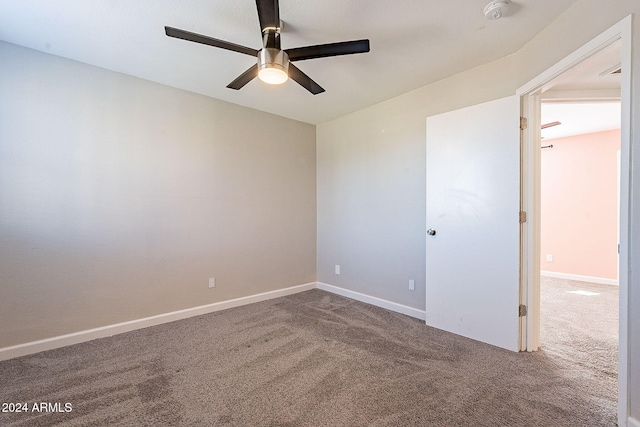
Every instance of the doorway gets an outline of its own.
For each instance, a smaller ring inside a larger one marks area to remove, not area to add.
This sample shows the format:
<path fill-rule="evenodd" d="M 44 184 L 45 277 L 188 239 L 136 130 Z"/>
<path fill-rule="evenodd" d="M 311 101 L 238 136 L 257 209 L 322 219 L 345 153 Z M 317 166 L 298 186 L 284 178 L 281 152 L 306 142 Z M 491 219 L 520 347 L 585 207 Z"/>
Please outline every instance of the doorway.
<path fill-rule="evenodd" d="M 540 302 L 541 306 L 541 348 L 560 356 L 573 350 L 571 346 L 584 346 L 585 364 L 609 380 L 615 373 L 618 342 L 618 287 L 619 195 L 619 170 L 618 157 L 620 142 L 621 41 L 618 40 L 557 78 L 541 93 L 541 169 L 540 178 L 541 206 L 540 238 L 541 242 Z M 588 347 L 579 343 L 591 343 Z"/>
<path fill-rule="evenodd" d="M 541 153 L 541 207 L 540 333 L 541 350 L 556 362 L 571 361 L 569 369 L 589 378 L 592 389 L 603 393 L 600 402 L 606 410 L 615 413 L 617 390 L 618 322 L 619 315 L 618 268 L 617 244 L 619 239 L 618 156 L 620 145 L 620 103 L 607 100 L 599 102 L 590 99 L 584 102 L 577 99 L 561 102 L 545 102 L 545 91 L 541 107 L 542 130 Z M 619 89 L 619 75 L 602 74 L 597 64 L 593 75 L 602 79 L 601 85 L 608 85 L 612 97 Z M 610 58 L 616 65 L 620 63 L 619 56 Z M 598 58 L 608 53 L 602 52 L 591 60 L 599 62 Z"/>
<path fill-rule="evenodd" d="M 618 419 L 624 423 L 628 416 L 628 336 L 628 279 L 629 217 L 628 213 L 629 201 L 630 167 L 630 107 L 631 81 L 629 72 L 631 63 L 631 19 L 628 17 L 575 52 L 521 88 L 517 92 L 521 97 L 521 114 L 528 119 L 529 125 L 522 131 L 522 209 L 527 212 L 527 221 L 521 228 L 522 254 L 521 263 L 522 267 L 521 282 L 528 308 L 526 323 L 526 351 L 537 351 L 540 346 L 540 295 L 541 243 L 540 238 L 541 216 L 541 190 L 540 185 L 541 163 L 541 105 L 547 91 L 569 76 L 582 65 L 617 43 L 620 45 L 620 79 L 621 125 L 620 183 L 619 274 L 619 328 L 618 389 Z M 596 91 L 582 96 L 583 100 L 594 95 Z M 573 95 L 565 93 L 559 96 Z"/>

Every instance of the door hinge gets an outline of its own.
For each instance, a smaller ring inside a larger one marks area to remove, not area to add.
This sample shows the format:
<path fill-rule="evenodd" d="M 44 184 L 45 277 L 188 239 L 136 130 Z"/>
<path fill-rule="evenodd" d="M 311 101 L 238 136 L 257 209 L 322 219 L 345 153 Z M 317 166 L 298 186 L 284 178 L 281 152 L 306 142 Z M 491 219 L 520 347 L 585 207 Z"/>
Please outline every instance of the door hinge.
<path fill-rule="evenodd" d="M 528 125 L 528 121 L 527 118 L 523 117 L 520 117 L 520 130 L 524 130 L 527 129 Z"/>
<path fill-rule="evenodd" d="M 519 317 L 525 317 L 527 314 L 527 306 L 522 304 L 518 306 L 520 307 L 519 308 L 518 313 L 519 313 Z"/>
<path fill-rule="evenodd" d="M 522 225 L 522 223 L 526 223 L 527 217 L 526 211 L 520 211 L 519 214 L 519 221 Z"/>

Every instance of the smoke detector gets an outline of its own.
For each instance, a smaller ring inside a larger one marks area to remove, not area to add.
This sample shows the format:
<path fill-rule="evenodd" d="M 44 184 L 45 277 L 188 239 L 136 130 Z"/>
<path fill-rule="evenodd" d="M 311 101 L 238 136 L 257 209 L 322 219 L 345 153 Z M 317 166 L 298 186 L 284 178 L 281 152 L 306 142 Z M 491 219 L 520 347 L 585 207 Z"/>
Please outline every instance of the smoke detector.
<path fill-rule="evenodd" d="M 484 11 L 485 18 L 489 20 L 495 20 L 500 19 L 504 15 L 505 15 L 509 5 L 509 0 L 494 0 L 485 6 Z"/>

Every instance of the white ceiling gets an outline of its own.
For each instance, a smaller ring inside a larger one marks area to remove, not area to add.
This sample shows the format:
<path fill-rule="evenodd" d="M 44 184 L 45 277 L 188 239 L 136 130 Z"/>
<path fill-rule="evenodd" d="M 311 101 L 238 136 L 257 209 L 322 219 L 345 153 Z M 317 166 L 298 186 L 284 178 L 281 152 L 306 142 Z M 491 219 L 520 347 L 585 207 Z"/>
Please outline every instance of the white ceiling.
<path fill-rule="evenodd" d="M 227 89 L 226 85 L 249 67 L 254 59 L 245 55 L 168 37 L 163 32 L 167 25 L 259 49 L 262 43 L 254 0 L 0 0 L 0 40 L 23 46 L 306 122 L 317 124 L 380 102 L 454 74 L 515 52 L 571 5 L 576 0 L 513 0 L 506 17 L 492 22 L 484 18 L 483 8 L 490 0 L 398 0 L 393 2 L 380 0 L 280 0 L 280 15 L 284 23 L 282 47 L 287 48 L 367 38 L 371 40 L 371 52 L 364 54 L 325 58 L 296 62 L 297 66 L 327 90 L 315 97 L 291 80 L 281 86 L 270 87 L 256 79 L 239 91 Z"/>
<path fill-rule="evenodd" d="M 541 135 L 544 137 L 542 145 L 547 145 L 549 140 L 557 138 L 561 138 L 576 135 L 598 132 L 615 129 L 620 129 L 621 117 L 621 107 L 620 102 L 604 102 L 590 103 L 543 103 L 541 111 L 541 124 L 559 122 L 562 124 L 541 130 Z"/>
<path fill-rule="evenodd" d="M 541 111 L 541 120 L 542 124 L 560 121 L 560 125 L 542 129 L 543 145 L 548 145 L 547 141 L 551 139 L 616 129 L 620 129 L 621 119 L 621 106 L 620 102 L 621 84 L 621 75 L 608 73 L 614 69 L 619 69 L 621 60 L 621 44 L 619 40 L 597 54 L 587 59 L 556 79 L 542 95 L 543 101 Z"/>

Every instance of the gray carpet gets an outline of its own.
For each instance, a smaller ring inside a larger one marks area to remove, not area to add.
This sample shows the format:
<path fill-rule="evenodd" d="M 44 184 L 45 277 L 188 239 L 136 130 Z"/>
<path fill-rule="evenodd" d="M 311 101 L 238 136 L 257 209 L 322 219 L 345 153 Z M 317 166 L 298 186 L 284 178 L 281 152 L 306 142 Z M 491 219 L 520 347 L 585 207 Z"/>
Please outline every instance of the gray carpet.
<path fill-rule="evenodd" d="M 586 297 L 565 292 L 576 289 L 595 290 L 594 285 L 558 281 L 543 286 L 544 350 L 536 353 L 514 353 L 426 327 L 421 321 L 318 290 L 206 315 L 28 356 L 0 362 L 0 396 L 3 402 L 27 402 L 29 413 L 0 413 L 0 426 L 16 426 L 442 426 L 614 426 L 616 418 L 617 293 L 615 288 L 597 287 L 600 296 Z M 31 412 L 33 403 L 50 402 L 54 409 L 64 411 L 64 403 L 71 403 L 71 412 Z M 569 311 L 578 311 L 583 318 L 573 322 Z"/>

